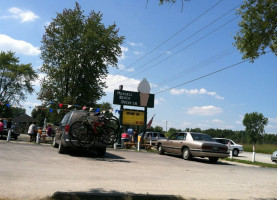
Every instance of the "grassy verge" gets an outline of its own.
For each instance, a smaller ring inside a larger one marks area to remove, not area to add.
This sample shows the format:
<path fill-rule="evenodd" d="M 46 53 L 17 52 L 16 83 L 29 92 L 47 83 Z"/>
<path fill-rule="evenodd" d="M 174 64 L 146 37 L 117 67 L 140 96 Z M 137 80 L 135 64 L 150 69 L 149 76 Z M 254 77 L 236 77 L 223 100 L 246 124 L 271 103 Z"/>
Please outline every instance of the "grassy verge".
<path fill-rule="evenodd" d="M 277 151 L 277 145 L 269 144 L 256 144 L 255 147 L 255 152 L 258 153 L 272 154 L 275 151 Z M 244 151 L 247 152 L 252 152 L 253 150 L 253 145 L 251 144 L 243 144 Z"/>
<path fill-rule="evenodd" d="M 261 167 L 276 168 L 277 168 L 277 164 L 271 164 L 259 162 L 254 162 L 245 160 L 233 159 L 228 158 L 224 158 L 223 160 L 235 162 L 240 163 L 246 164 L 253 165 Z"/>

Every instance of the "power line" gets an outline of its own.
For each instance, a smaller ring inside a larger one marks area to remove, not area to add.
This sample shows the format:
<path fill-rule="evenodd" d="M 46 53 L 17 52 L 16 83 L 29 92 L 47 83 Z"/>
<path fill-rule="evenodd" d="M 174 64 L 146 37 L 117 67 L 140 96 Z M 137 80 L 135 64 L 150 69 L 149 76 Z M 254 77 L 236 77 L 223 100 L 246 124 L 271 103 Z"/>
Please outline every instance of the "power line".
<path fill-rule="evenodd" d="M 239 16 L 235 17 L 230 20 L 217 28 L 210 32 L 206 34 L 200 38 L 191 43 L 180 50 L 171 55 L 167 57 L 155 64 L 149 67 L 142 71 L 137 73 L 130 77 L 133 77 L 144 72 L 149 70 L 150 69 L 163 62 L 174 56 L 191 46 L 198 42 L 207 37 L 221 28 L 225 26 L 231 22 L 238 18 L 238 17 Z"/>
<path fill-rule="evenodd" d="M 206 14 L 211 10 L 217 6 L 217 5 L 223 1 L 224 0 L 221 0 L 219 1 L 209 8 L 196 18 L 186 25 L 179 30 L 170 37 L 163 42 L 158 45 L 141 57 L 137 59 L 137 60 L 130 64 L 128 68 L 129 68 L 147 56 L 159 48 L 164 44 L 173 38 L 180 33 L 185 29 L 187 28 L 202 17 Z"/>
<path fill-rule="evenodd" d="M 178 73 L 177 74 L 167 78 L 167 79 L 162 80 L 162 81 L 156 84 L 161 85 L 163 85 L 162 84 L 171 82 L 181 78 L 188 74 L 193 72 L 199 69 L 217 61 L 229 55 L 235 51 L 236 50 L 227 49 L 229 50 L 225 50 L 220 53 L 205 60 L 199 63 Z"/>
<path fill-rule="evenodd" d="M 159 55 L 152 59 L 146 63 L 136 68 L 136 70 L 137 70 L 156 60 L 165 54 L 167 54 L 165 53 L 174 49 L 178 46 L 182 44 L 183 43 L 196 35 L 202 31 L 216 22 L 221 19 L 240 6 L 242 4 L 239 4 L 237 5 L 227 12 L 222 15 L 205 26 L 199 30 L 195 32 L 180 42 L 176 44 L 172 47 Z M 127 72 L 127 73 L 123 75 L 125 76 L 132 73 L 133 72 Z"/>
<path fill-rule="evenodd" d="M 233 67 L 243 63 L 250 60 L 251 59 L 247 59 L 229 66 L 228 66 L 216 71 L 205 75 L 189 81 L 185 82 L 175 86 L 161 91 L 154 94 L 159 94 L 175 88 L 180 87 L 180 86 L 185 85 L 192 82 L 199 80 L 212 75 L 220 72 Z"/>

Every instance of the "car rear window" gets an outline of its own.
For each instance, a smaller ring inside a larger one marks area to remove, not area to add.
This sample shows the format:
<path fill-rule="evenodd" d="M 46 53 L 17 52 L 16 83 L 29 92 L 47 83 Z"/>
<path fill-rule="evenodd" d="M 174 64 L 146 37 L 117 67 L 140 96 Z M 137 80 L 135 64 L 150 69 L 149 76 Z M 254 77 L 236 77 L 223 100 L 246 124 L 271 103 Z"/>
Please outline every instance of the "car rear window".
<path fill-rule="evenodd" d="M 165 135 L 161 133 L 160 132 L 160 137 L 165 137 Z"/>
<path fill-rule="evenodd" d="M 79 121 L 81 117 L 86 115 L 86 112 L 74 112 L 70 121 L 71 124 L 76 121 Z"/>
<path fill-rule="evenodd" d="M 208 135 L 197 133 L 191 133 L 191 135 L 193 139 L 193 140 L 200 141 L 215 141 Z"/>
<path fill-rule="evenodd" d="M 67 124 L 69 121 L 70 115 L 71 117 L 72 112 L 68 112 L 70 113 L 67 113 L 64 117 L 61 122 L 61 124 Z"/>

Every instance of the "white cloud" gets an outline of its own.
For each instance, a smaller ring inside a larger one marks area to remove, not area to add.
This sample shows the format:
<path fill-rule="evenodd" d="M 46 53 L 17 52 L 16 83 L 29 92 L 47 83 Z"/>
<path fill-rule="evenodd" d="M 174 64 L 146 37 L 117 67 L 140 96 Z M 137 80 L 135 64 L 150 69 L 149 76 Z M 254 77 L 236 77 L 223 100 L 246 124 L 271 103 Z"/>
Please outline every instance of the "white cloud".
<path fill-rule="evenodd" d="M 132 72 L 136 69 L 132 68 L 126 68 L 125 65 L 121 64 L 119 64 L 118 67 L 120 70 L 125 70 L 129 72 Z"/>
<path fill-rule="evenodd" d="M 200 90 L 196 89 L 189 89 L 191 90 L 183 89 L 171 89 L 170 92 L 172 95 L 182 95 L 180 94 L 195 95 L 197 94 L 202 95 L 207 95 L 215 97 L 217 99 L 223 100 L 225 98 L 220 96 L 215 92 L 210 92 L 203 88 L 199 89 Z"/>
<path fill-rule="evenodd" d="M 224 122 L 222 120 L 218 119 L 213 119 L 212 122 L 218 124 L 223 124 Z"/>
<path fill-rule="evenodd" d="M 119 88 L 119 85 L 124 85 L 124 86 L 123 90 L 132 91 L 137 91 L 138 84 L 140 83 L 140 80 L 132 79 L 133 78 L 128 78 L 124 76 L 117 75 L 113 75 L 109 74 L 106 79 L 106 85 L 109 87 L 104 90 L 106 92 L 113 92 L 114 90 Z"/>
<path fill-rule="evenodd" d="M 212 106 L 214 105 L 208 105 L 210 106 L 206 106 L 198 107 L 196 106 L 188 109 L 187 113 L 192 115 L 209 116 L 216 115 L 222 113 L 222 109 L 218 107 Z"/>
<path fill-rule="evenodd" d="M 191 127 L 193 125 L 189 122 L 185 121 L 180 125 L 183 127 Z"/>
<path fill-rule="evenodd" d="M 25 106 L 30 107 L 35 107 L 40 105 L 42 105 L 37 102 L 24 102 L 24 106 L 27 107 Z"/>
<path fill-rule="evenodd" d="M 167 101 L 163 98 L 162 97 L 158 98 L 155 98 L 155 105 L 162 103 L 160 102 L 165 102 Z"/>
<path fill-rule="evenodd" d="M 126 59 L 126 57 L 125 53 L 128 52 L 128 48 L 126 47 L 121 46 L 122 55 L 117 59 L 122 60 Z"/>
<path fill-rule="evenodd" d="M 39 49 L 39 47 L 35 47 L 31 44 L 22 40 L 17 40 L 10 37 L 6 35 L 2 34 L 0 34 L 0 49 L 3 51 L 10 51 L 25 55 L 34 56 L 36 56 L 40 54 L 41 53 Z"/>
<path fill-rule="evenodd" d="M 39 87 L 40 87 L 40 81 L 47 75 L 40 73 L 37 75 L 39 76 L 38 79 L 32 82 L 32 85 Z"/>
<path fill-rule="evenodd" d="M 36 15 L 31 11 L 27 10 L 24 10 L 14 7 L 10 8 L 9 11 L 10 15 L 4 16 L 1 18 L 6 18 L 19 19 L 21 23 L 34 21 L 36 19 L 40 17 Z"/>
<path fill-rule="evenodd" d="M 143 53 L 144 52 L 134 51 L 133 50 L 133 54 L 138 55 L 142 55 Z"/>
<path fill-rule="evenodd" d="M 143 46 L 143 44 L 142 43 L 128 42 L 129 45 L 134 47 L 135 46 Z"/>
<path fill-rule="evenodd" d="M 241 125 L 242 125 L 242 122 L 241 121 L 237 121 L 234 123 Z"/>
<path fill-rule="evenodd" d="M 277 123 L 277 118 L 269 118 L 269 120 L 268 118 L 269 122 L 273 123 Z"/>

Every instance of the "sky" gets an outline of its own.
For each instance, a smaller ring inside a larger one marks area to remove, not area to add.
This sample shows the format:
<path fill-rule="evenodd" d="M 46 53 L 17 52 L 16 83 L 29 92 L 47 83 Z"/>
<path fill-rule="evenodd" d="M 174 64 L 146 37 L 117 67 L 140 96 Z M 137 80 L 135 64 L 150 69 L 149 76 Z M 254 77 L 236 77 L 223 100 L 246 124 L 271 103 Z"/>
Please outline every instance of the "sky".
<path fill-rule="evenodd" d="M 261 113 L 270 120 L 265 129 L 266 133 L 277 134 L 277 57 L 272 53 L 268 53 L 257 59 L 254 63 L 242 62 L 242 56 L 234 45 L 234 37 L 239 29 L 240 17 L 234 13 L 243 0 L 196 0 L 184 1 L 183 8 L 179 1 L 174 5 L 159 5 L 159 0 L 93 0 L 89 1 L 79 0 L 78 2 L 86 16 L 92 11 L 101 12 L 103 16 L 102 23 L 106 26 L 116 24 L 120 36 L 125 36 L 124 42 L 121 46 L 122 54 L 118 59 L 118 68 L 109 66 L 109 73 L 106 80 L 107 87 L 106 94 L 98 103 L 105 102 L 113 103 L 113 91 L 123 84 L 123 89 L 129 91 L 136 91 L 139 82 L 146 78 L 151 86 L 151 94 L 155 94 L 155 108 L 148 108 L 148 120 L 155 114 L 152 126 L 161 126 L 165 130 L 172 128 L 182 129 L 191 128 L 199 128 L 203 130 L 211 128 L 238 130 L 244 130 L 242 123 L 245 114 L 255 112 Z M 74 9 L 76 1 L 68 0 L 23 0 L 0 0 L 0 51 L 13 51 L 23 64 L 31 63 L 33 68 L 43 77 L 39 70 L 43 63 L 40 57 L 40 50 L 41 42 L 45 29 L 54 18 L 65 9 Z M 27 100 L 21 103 L 29 115 L 36 106 L 41 105 L 36 94 L 40 89 L 40 81 L 38 80 L 33 83 L 36 92 L 29 94 Z M 139 107 L 125 107 L 130 109 L 143 110 Z M 119 109 L 119 105 L 113 105 L 114 110 Z"/>

